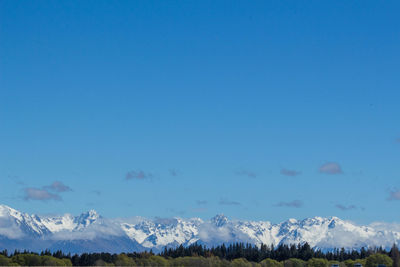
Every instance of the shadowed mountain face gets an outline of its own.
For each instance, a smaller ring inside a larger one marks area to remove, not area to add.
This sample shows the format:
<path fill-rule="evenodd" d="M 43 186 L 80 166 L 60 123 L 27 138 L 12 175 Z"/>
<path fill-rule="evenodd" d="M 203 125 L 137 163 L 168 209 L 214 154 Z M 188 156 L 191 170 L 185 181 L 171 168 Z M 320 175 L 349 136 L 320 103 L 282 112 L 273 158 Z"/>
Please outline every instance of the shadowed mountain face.
<path fill-rule="evenodd" d="M 128 219 L 107 219 L 100 216 L 93 210 L 82 214 L 78 216 L 66 215 L 51 217 L 44 217 L 23 213 L 6 206 L 0 204 L 0 248 L 9 250 L 20 249 L 26 249 L 36 251 L 47 249 L 56 250 L 60 249 L 66 252 L 76 253 L 89 252 L 120 252 L 149 250 L 158 251 L 165 247 L 174 247 L 181 244 L 185 246 L 196 242 L 210 246 L 233 242 L 247 242 L 255 244 L 288 244 L 309 242 L 310 246 L 328 250 L 338 247 L 352 248 L 356 249 L 369 246 L 381 246 L 389 248 L 393 243 L 400 244 L 400 225 L 388 225 L 376 223 L 369 226 L 359 226 L 335 217 L 325 218 L 317 217 L 300 220 L 291 219 L 278 224 L 273 224 L 267 221 L 246 221 L 230 220 L 223 215 L 218 215 L 205 222 L 198 218 L 185 219 L 177 218 L 152 220 L 139 217 Z"/>

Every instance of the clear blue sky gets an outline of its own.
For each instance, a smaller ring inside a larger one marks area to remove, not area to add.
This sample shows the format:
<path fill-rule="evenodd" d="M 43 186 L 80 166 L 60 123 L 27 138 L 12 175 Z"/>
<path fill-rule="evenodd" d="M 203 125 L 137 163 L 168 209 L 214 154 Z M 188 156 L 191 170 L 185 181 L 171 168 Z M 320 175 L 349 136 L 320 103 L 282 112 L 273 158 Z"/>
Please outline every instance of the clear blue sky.
<path fill-rule="evenodd" d="M 31 213 L 49 214 L 69 212 L 75 214 L 93 208 L 106 217 L 153 216 L 167 217 L 174 216 L 209 218 L 219 212 L 234 218 L 274 221 L 313 216 L 337 216 L 360 223 L 376 221 L 400 222 L 400 188 L 400 3 L 396 1 L 67 1 L 2 1 L 0 5 L 0 203 Z"/>

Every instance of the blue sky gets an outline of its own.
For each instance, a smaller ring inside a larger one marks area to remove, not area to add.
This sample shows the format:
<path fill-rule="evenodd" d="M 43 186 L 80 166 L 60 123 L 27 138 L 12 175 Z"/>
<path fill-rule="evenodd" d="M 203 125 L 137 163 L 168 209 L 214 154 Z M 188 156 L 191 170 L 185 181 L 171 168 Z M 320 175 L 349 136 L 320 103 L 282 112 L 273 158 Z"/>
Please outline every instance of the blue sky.
<path fill-rule="evenodd" d="M 273 221 L 314 216 L 337 216 L 360 223 L 376 221 L 399 222 L 400 194 L 400 105 L 400 22 L 398 18 L 400 3 L 395 1 L 57 1 L 0 1 L 0 203 L 31 213 L 50 214 L 67 212 L 76 214 L 93 208 L 106 217 L 154 216 L 165 217 L 176 216 L 209 218 L 220 212 L 234 218 Z"/>

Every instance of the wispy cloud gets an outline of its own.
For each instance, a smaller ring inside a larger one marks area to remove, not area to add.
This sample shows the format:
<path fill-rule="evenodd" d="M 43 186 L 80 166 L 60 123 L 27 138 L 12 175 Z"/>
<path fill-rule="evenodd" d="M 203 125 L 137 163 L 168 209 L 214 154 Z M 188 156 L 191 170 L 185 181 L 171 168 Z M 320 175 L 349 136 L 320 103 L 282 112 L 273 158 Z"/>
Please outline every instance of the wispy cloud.
<path fill-rule="evenodd" d="M 336 204 L 335 207 L 343 211 L 354 210 L 358 209 L 357 206 L 353 205 L 346 205 L 340 204 Z"/>
<path fill-rule="evenodd" d="M 220 199 L 219 204 L 221 205 L 225 205 L 236 206 L 241 205 L 241 203 L 236 201 L 230 200 L 225 198 L 221 198 L 223 199 Z"/>
<path fill-rule="evenodd" d="M 59 192 L 65 192 L 72 191 L 72 189 L 68 186 L 59 181 L 56 181 L 51 184 L 51 185 L 43 187 L 45 188 L 52 191 Z"/>
<path fill-rule="evenodd" d="M 400 190 L 392 190 L 390 191 L 389 192 L 389 197 L 386 199 L 390 201 L 395 200 L 400 200 Z"/>
<path fill-rule="evenodd" d="M 105 236 L 113 236 L 115 237 L 124 236 L 124 232 L 121 228 L 119 224 L 114 224 L 113 220 L 102 218 L 100 223 L 93 223 L 83 231 L 62 231 L 56 232 L 50 236 L 50 239 L 58 241 L 61 240 L 93 240 L 97 238 L 102 238 Z"/>
<path fill-rule="evenodd" d="M 181 173 L 176 169 L 170 169 L 169 172 L 170 175 L 175 177 L 179 175 Z"/>
<path fill-rule="evenodd" d="M 125 178 L 127 180 L 134 180 L 132 179 L 143 180 L 148 179 L 153 177 L 154 176 L 150 173 L 147 173 L 141 170 L 136 171 L 134 170 L 126 173 Z"/>
<path fill-rule="evenodd" d="M 208 201 L 206 200 L 198 200 L 196 201 L 197 205 L 204 205 L 208 204 Z"/>
<path fill-rule="evenodd" d="M 286 207 L 301 208 L 303 206 L 303 202 L 300 200 L 292 200 L 294 201 L 286 202 L 282 201 L 276 204 L 275 206 L 278 207 Z"/>
<path fill-rule="evenodd" d="M 47 190 L 43 188 L 43 189 L 31 187 L 29 187 L 24 189 L 25 194 L 24 199 L 27 200 L 38 200 L 45 201 L 52 200 L 61 201 L 62 199 L 60 195 L 52 193 Z"/>
<path fill-rule="evenodd" d="M 236 175 L 242 176 L 246 176 L 252 178 L 258 177 L 257 176 L 257 174 L 255 172 L 247 170 L 241 170 L 236 172 L 235 171 Z"/>
<path fill-rule="evenodd" d="M 102 192 L 98 190 L 94 190 L 90 192 L 98 196 L 101 196 Z"/>
<path fill-rule="evenodd" d="M 287 176 L 296 176 L 301 174 L 301 172 L 300 171 L 285 169 L 284 167 L 282 170 L 281 168 L 280 174 Z"/>
<path fill-rule="evenodd" d="M 337 174 L 342 174 L 343 172 L 340 165 L 338 163 L 334 162 L 329 162 L 320 166 L 319 171 L 321 173 L 334 175 Z"/>
<path fill-rule="evenodd" d="M 24 200 L 28 201 L 29 200 L 36 200 L 45 201 L 52 200 L 61 201 L 62 199 L 60 195 L 60 193 L 68 192 L 73 190 L 68 186 L 59 181 L 55 181 L 50 185 L 41 187 L 41 188 L 32 187 L 28 187 L 24 188 Z"/>
<path fill-rule="evenodd" d="M 16 184 L 21 185 L 25 185 L 25 183 L 21 180 L 19 176 L 15 175 L 8 175 L 8 178 L 14 181 Z"/>
<path fill-rule="evenodd" d="M 24 237 L 25 235 L 21 228 L 20 224 L 19 226 L 16 220 L 12 219 L 12 217 L 5 216 L 1 216 L 0 219 L 0 235 L 6 237 L 10 239 L 18 239 Z"/>

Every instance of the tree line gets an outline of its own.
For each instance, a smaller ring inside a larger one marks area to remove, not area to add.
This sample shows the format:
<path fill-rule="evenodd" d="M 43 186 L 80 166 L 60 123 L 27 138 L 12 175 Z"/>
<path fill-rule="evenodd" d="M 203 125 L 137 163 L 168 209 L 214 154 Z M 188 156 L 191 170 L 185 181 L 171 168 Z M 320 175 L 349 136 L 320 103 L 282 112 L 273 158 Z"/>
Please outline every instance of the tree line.
<path fill-rule="evenodd" d="M 108 253 L 101 253 L 65 254 L 60 250 L 53 252 L 46 250 L 39 253 L 15 250 L 12 254 L 5 250 L 0 253 L 0 266 L 230 266 L 275 267 L 329 267 L 333 265 L 341 267 L 353 267 L 357 262 L 366 267 L 375 267 L 382 264 L 388 267 L 400 267 L 400 252 L 397 246 L 393 245 L 390 251 L 386 251 L 382 247 L 357 250 L 347 250 L 343 248 L 325 252 L 321 250 L 311 248 L 308 243 L 293 245 L 268 246 L 263 244 L 259 246 L 242 243 L 224 244 L 210 248 L 196 243 L 186 247 L 182 245 L 175 248 L 166 248 L 161 252 L 156 254 L 151 251 L 114 254 Z"/>

